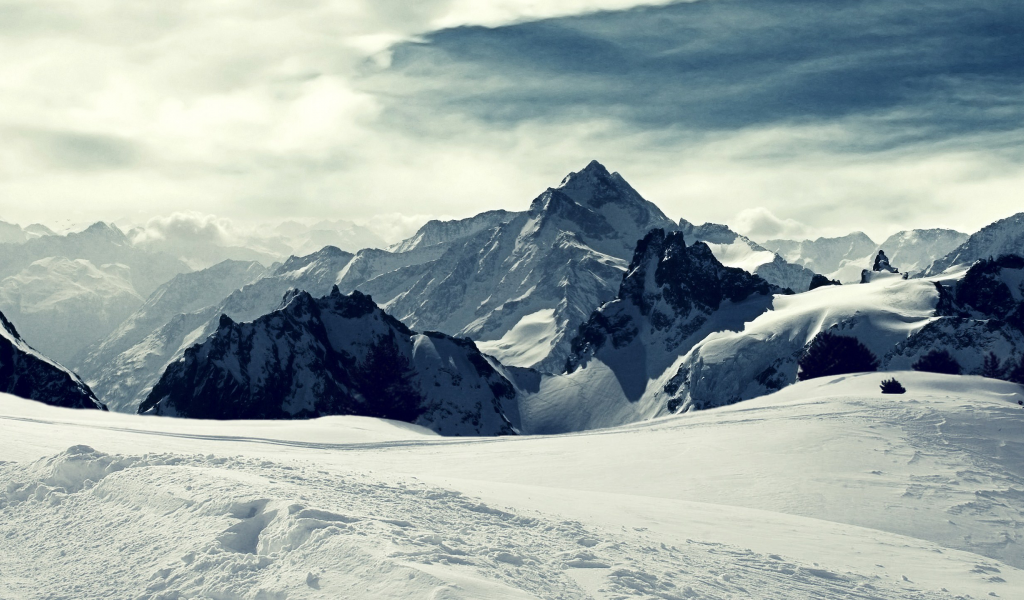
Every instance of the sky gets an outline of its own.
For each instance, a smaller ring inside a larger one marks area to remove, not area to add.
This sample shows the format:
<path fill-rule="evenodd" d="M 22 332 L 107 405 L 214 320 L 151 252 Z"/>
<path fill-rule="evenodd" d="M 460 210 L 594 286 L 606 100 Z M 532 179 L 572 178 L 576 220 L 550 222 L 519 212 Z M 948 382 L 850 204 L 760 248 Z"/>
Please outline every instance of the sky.
<path fill-rule="evenodd" d="M 672 218 L 726 223 L 758 239 L 842 234 L 859 229 L 878 239 L 903 228 L 948 227 L 970 232 L 1024 208 L 1024 4 L 1017 0 L 935 1 L 700 0 L 691 2 L 488 0 L 294 0 L 183 0 L 172 3 L 127 3 L 110 0 L 0 0 L 0 218 L 21 223 L 145 222 L 177 213 L 238 223 L 276 223 L 289 218 L 358 220 L 385 229 L 392 238 L 407 234 L 429 217 L 465 217 L 490 209 L 524 210 L 536 195 L 595 158 L 621 175 Z"/>

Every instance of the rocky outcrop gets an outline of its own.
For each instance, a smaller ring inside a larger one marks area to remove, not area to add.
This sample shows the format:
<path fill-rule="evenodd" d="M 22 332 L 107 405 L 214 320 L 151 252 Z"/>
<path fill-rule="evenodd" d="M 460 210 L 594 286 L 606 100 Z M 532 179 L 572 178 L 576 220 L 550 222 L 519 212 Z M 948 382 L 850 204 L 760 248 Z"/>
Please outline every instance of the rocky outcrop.
<path fill-rule="evenodd" d="M 69 408 L 89 408 L 106 410 L 105 406 L 99 402 L 88 386 L 73 373 L 35 351 L 23 341 L 14 326 L 4 315 L 0 312 L 0 391 L 9 394 L 55 406 Z"/>
<path fill-rule="evenodd" d="M 216 330 L 208 339 L 186 350 L 183 357 L 169 366 L 138 412 L 193 418 L 226 419 L 292 419 L 339 415 L 362 415 L 417 423 L 446 435 L 494 435 L 514 433 L 514 421 L 518 420 L 515 389 L 469 341 L 436 333 L 415 333 L 377 307 L 370 297 L 355 291 L 347 297 L 335 287 L 330 295 L 317 299 L 302 291 L 290 293 L 280 309 L 248 323 L 237 323 L 223 314 Z"/>
<path fill-rule="evenodd" d="M 886 256 L 884 250 L 880 249 L 876 256 L 872 267 L 872 271 L 877 272 L 899 273 L 899 270 L 890 265 L 889 259 Z"/>

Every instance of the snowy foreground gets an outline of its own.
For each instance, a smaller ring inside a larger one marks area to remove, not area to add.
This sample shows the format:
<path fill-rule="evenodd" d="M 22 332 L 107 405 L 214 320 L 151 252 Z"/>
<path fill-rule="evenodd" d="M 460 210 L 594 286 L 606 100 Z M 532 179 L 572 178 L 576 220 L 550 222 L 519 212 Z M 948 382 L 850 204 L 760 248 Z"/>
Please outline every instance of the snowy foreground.
<path fill-rule="evenodd" d="M 1024 413 L 1020 386 L 991 380 L 899 372 L 908 394 L 886 397 L 877 392 L 882 373 L 817 380 L 732 406 L 612 429 L 568 435 L 516 438 L 442 438 L 412 426 L 366 418 L 334 417 L 304 422 L 226 422 L 192 421 L 62 409 L 0 395 L 0 598 L 845 598 L 1024 598 Z"/>

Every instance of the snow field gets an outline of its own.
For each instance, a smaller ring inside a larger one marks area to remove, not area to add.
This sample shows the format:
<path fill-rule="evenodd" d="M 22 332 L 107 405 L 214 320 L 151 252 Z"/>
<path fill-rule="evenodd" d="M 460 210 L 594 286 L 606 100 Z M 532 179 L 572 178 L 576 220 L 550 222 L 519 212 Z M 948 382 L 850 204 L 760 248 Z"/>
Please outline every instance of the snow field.
<path fill-rule="evenodd" d="M 514 438 L 442 438 L 416 427 L 365 418 L 334 417 L 306 422 L 206 422 L 63 410 L 4 396 L 0 402 L 0 543 L 0 598 L 861 598 L 1015 598 L 1024 587 L 1024 411 L 1015 403 L 1024 396 L 1018 386 L 980 378 L 897 372 L 828 378 L 796 384 L 774 395 L 716 409 L 579 434 Z M 902 396 L 882 396 L 877 383 L 893 375 L 909 390 Z"/>

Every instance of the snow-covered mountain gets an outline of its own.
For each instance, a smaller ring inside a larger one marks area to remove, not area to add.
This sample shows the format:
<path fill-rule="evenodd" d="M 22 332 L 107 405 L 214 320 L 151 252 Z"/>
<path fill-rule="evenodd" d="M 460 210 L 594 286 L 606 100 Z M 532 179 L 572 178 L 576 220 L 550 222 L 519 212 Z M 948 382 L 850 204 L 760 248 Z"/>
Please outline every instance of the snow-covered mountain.
<path fill-rule="evenodd" d="M 861 270 L 871 269 L 878 250 L 883 250 L 891 262 L 900 272 L 913 274 L 920 273 L 936 260 L 944 256 L 965 241 L 968 236 L 958 231 L 946 229 L 914 229 L 901 231 L 892 235 L 879 246 L 862 232 L 855 232 L 841 237 L 799 241 L 783 240 L 768 240 L 761 245 L 785 257 L 787 261 L 804 266 L 831 279 L 835 279 L 845 283 L 859 282 Z"/>
<path fill-rule="evenodd" d="M 1024 250 L 1024 211 L 995 222 L 983 228 L 947 254 L 938 259 L 924 271 L 924 275 L 936 275 L 956 266 L 973 264 L 975 261 L 990 258 L 995 258 L 1005 254 L 1021 254 Z"/>
<path fill-rule="evenodd" d="M 157 299 L 152 315 L 142 313 L 137 321 L 128 322 L 125 331 L 117 331 L 100 345 L 93 348 L 80 365 L 81 373 L 111 410 L 134 412 L 169 364 L 181 356 L 185 349 L 216 331 L 221 313 L 239 321 L 250 321 L 278 308 L 284 295 L 291 289 L 300 289 L 316 295 L 328 294 L 353 255 L 333 247 L 327 247 L 306 257 L 292 257 L 267 276 L 259 277 L 247 267 L 235 272 L 221 284 L 206 284 L 207 277 L 217 278 L 218 271 L 202 272 L 194 278 L 184 277 L 169 289 L 170 298 L 187 297 L 192 289 L 209 285 L 203 306 L 190 312 L 175 312 L 176 301 L 165 306 Z M 227 270 L 234 270 L 238 263 L 228 263 Z M 228 288 L 233 290 L 208 303 Z M 246 285 L 243 280 L 253 280 Z"/>
<path fill-rule="evenodd" d="M 148 297 L 157 287 L 177 274 L 193 270 L 183 262 L 166 254 L 151 252 L 135 247 L 124 233 L 115 226 L 98 221 L 83 231 L 60 235 L 41 236 L 19 244 L 0 244 L 0 279 L 15 274 L 38 260 L 51 257 L 64 257 L 70 259 L 85 259 L 94 265 L 121 264 L 128 268 L 132 286 L 141 298 Z"/>
<path fill-rule="evenodd" d="M 378 308 L 369 297 L 356 291 L 346 297 L 335 286 L 330 295 L 317 299 L 305 292 L 292 293 L 283 307 L 250 323 L 237 323 L 222 315 L 216 333 L 185 352 L 184 357 L 170 365 L 139 410 L 144 413 L 199 418 L 230 419 L 309 418 L 343 414 L 379 417 L 414 423 L 447 435 L 493 435 L 514 433 L 506 414 L 517 416 L 515 388 L 490 365 L 470 341 L 435 333 L 417 334 Z"/>
<path fill-rule="evenodd" d="M 201 310 L 221 302 L 232 292 L 256 281 L 267 274 L 267 269 L 257 262 L 225 261 L 206 269 L 178 275 L 160 287 L 132 314 L 105 337 L 88 347 L 71 365 L 85 380 L 99 383 L 105 390 L 106 384 L 104 374 L 123 361 L 122 354 L 131 352 L 133 348 L 177 316 Z M 117 371 L 130 381 L 141 374 Z"/>
<path fill-rule="evenodd" d="M 176 311 L 177 304 L 160 304 L 158 311 L 141 316 L 138 323 L 126 323 L 125 331 L 116 332 L 99 347 L 90 349 L 89 355 L 80 365 L 80 372 L 113 411 L 134 411 L 168 365 L 181 356 L 186 348 L 217 331 L 220 315 L 225 314 L 237 321 L 251 321 L 278 308 L 284 295 L 293 289 L 303 290 L 315 296 L 327 295 L 336 284 L 347 293 L 383 273 L 416 266 L 436 259 L 448 248 L 445 243 L 429 246 L 416 247 L 403 253 L 366 248 L 355 255 L 329 245 L 307 256 L 292 256 L 268 275 L 258 276 L 249 268 L 232 276 L 224 275 L 223 281 L 209 284 L 203 283 L 208 277 L 217 278 L 216 266 L 206 274 L 180 280 L 188 283 L 180 293 L 187 295 L 193 286 L 204 287 L 201 306 L 198 302 Z"/>
<path fill-rule="evenodd" d="M 449 243 L 459 239 L 465 238 L 508 222 L 521 214 L 502 210 L 494 210 L 484 212 L 469 218 L 449 221 L 431 220 L 426 223 L 411 237 L 387 248 L 390 252 L 404 252 L 423 247 Z"/>
<path fill-rule="evenodd" d="M 733 231 L 726 225 L 707 223 L 697 226 L 681 218 L 678 226 L 688 240 L 705 242 L 720 262 L 726 266 L 739 268 L 760 276 L 773 285 L 799 292 L 807 291 L 815 273 L 805 267 L 787 262 L 784 258 L 749 239 Z"/>
<path fill-rule="evenodd" d="M 17 224 L 0 221 L 0 244 L 5 244 L 10 243 L 15 244 L 24 242 L 39 237 L 52 235 L 56 235 L 53 231 L 41 224 L 34 224 L 24 227 Z"/>
<path fill-rule="evenodd" d="M 274 231 L 283 237 L 294 255 L 303 256 L 317 251 L 326 246 L 332 246 L 353 253 L 366 248 L 384 248 L 388 245 L 386 241 L 371 229 L 350 221 L 340 220 L 331 221 L 325 220 L 308 225 L 295 221 L 287 221 L 275 227 Z"/>
<path fill-rule="evenodd" d="M 643 199 L 620 175 L 593 161 L 583 170 L 569 174 L 557 188 L 549 188 L 533 201 L 528 211 L 494 227 L 449 244 L 443 255 L 435 261 L 383 274 L 358 287 L 374 296 L 388 312 L 414 328 L 435 330 L 475 339 L 481 349 L 509 365 L 560 371 L 568 354 L 572 335 L 597 306 L 613 298 L 637 241 L 654 227 L 673 229 L 677 226 L 653 204 Z"/>
<path fill-rule="evenodd" d="M 129 267 L 119 264 L 95 265 L 87 260 L 54 256 L 35 261 L 19 272 L 0 280 L 0 309 L 17 323 L 22 335 L 31 342 L 32 346 L 63 364 L 69 364 L 87 346 L 106 336 L 139 307 L 144 302 L 132 285 Z"/>
<path fill-rule="evenodd" d="M 837 279 L 844 283 L 859 281 L 862 270 L 871 266 L 870 262 L 878 248 L 877 244 L 863 232 L 855 232 L 845 236 L 832 238 L 821 237 L 814 240 L 797 241 L 776 239 L 763 242 L 762 246 L 780 255 L 791 263 L 803 266 L 830 279 Z"/>
<path fill-rule="evenodd" d="M 892 265 L 901 271 L 913 275 L 922 272 L 936 260 L 946 255 L 968 239 L 968 234 L 948 229 L 914 229 L 896 233 L 885 240 L 879 248 L 887 254 Z"/>
<path fill-rule="evenodd" d="M 779 291 L 760 278 L 741 269 L 722 265 L 703 241 L 686 246 L 683 233 L 654 229 L 639 242 L 615 299 L 595 310 L 573 340 L 564 375 L 543 376 L 535 393 L 523 400 L 521 411 L 525 430 L 531 433 L 546 433 L 603 427 L 650 418 L 662 411 L 670 393 L 665 389 L 672 365 L 694 345 L 713 332 L 739 329 L 771 306 L 773 291 Z"/>
<path fill-rule="evenodd" d="M 984 358 L 992 352 L 1007 372 L 1024 359 L 1024 258 L 1018 255 L 1004 255 L 997 259 L 987 259 L 979 261 L 969 268 L 963 278 L 946 286 L 936 285 L 939 296 L 934 319 L 887 354 L 885 358 L 888 367 L 892 369 L 910 368 L 914 362 L 933 350 L 946 351 L 959 363 L 964 374 L 983 374 Z"/>
<path fill-rule="evenodd" d="M 881 371 L 907 370 L 932 350 L 947 350 L 960 363 L 964 374 L 982 374 L 985 357 L 994 352 L 1005 372 L 1019 364 L 1024 354 L 1024 258 L 1006 257 L 977 263 L 971 270 L 939 277 L 905 280 L 899 273 L 874 273 L 866 284 L 837 286 L 828 285 L 797 295 L 754 296 L 730 310 L 711 314 L 703 329 L 692 334 L 689 319 L 666 310 L 645 317 L 639 307 L 659 295 L 650 290 L 629 303 L 619 299 L 602 307 L 582 330 L 574 348 L 582 358 L 569 360 L 569 373 L 523 380 L 521 387 L 533 389 L 520 400 L 523 430 L 530 433 L 547 433 L 617 425 L 668 413 L 727 405 L 786 387 L 797 380 L 798 361 L 813 338 L 823 330 L 856 338 L 878 358 Z M 626 280 L 637 278 L 632 266 Z"/>
<path fill-rule="evenodd" d="M 75 374 L 36 351 L 23 340 L 12 323 L 0 311 L 0 392 L 65 408 L 90 408 L 106 410 L 105 406 L 99 402 L 87 385 Z"/>

